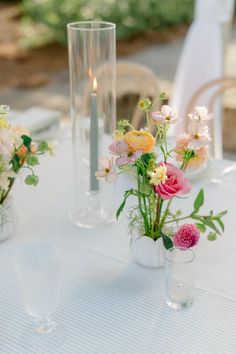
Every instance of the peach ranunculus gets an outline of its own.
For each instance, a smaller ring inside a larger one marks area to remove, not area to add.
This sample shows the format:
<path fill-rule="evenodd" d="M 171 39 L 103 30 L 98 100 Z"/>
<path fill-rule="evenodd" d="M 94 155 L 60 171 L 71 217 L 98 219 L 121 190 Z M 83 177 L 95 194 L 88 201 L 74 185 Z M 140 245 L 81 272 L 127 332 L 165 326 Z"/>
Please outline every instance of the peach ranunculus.
<path fill-rule="evenodd" d="M 14 144 L 17 149 L 22 145 L 23 141 L 21 137 L 24 135 L 29 136 L 30 136 L 29 130 L 25 128 L 18 125 L 14 126 L 11 126 L 10 129 L 11 134 L 14 141 Z"/>
<path fill-rule="evenodd" d="M 192 158 L 189 162 L 187 166 L 187 168 L 194 168 L 196 169 L 200 167 L 205 163 L 208 161 L 208 147 L 206 146 L 202 146 L 202 147 L 196 150 L 195 153 L 195 157 Z"/>
<path fill-rule="evenodd" d="M 30 133 L 28 129 L 19 125 L 15 125 L 17 126 L 11 126 L 11 131 L 16 134 L 20 137 L 23 135 L 30 136 Z"/>
<path fill-rule="evenodd" d="M 26 155 L 28 151 L 27 147 L 25 145 L 21 145 L 21 147 L 17 150 L 16 154 L 18 155 L 20 159 L 23 159 Z"/>
<path fill-rule="evenodd" d="M 154 187 L 155 192 L 164 200 L 168 200 L 174 197 L 175 196 L 180 196 L 186 194 L 191 190 L 191 186 L 189 180 L 185 178 L 183 172 L 178 168 L 172 164 L 170 163 L 165 163 L 167 169 L 166 176 L 167 174 L 167 179 L 163 182 L 159 183 L 158 185 Z"/>
<path fill-rule="evenodd" d="M 124 141 L 127 143 L 129 147 L 132 152 L 138 151 L 142 151 L 145 153 L 151 152 L 154 148 L 156 141 L 152 134 L 147 131 L 143 131 L 134 130 L 127 132 L 124 136 Z"/>
<path fill-rule="evenodd" d="M 188 162 L 187 169 L 191 168 L 195 168 L 196 169 L 208 161 L 208 146 L 202 146 L 194 150 L 195 156 Z M 188 134 L 184 133 L 177 138 L 175 151 L 176 153 L 176 161 L 181 162 L 183 162 L 184 155 L 185 153 L 189 148 L 189 144 L 191 141 L 191 136 Z"/>

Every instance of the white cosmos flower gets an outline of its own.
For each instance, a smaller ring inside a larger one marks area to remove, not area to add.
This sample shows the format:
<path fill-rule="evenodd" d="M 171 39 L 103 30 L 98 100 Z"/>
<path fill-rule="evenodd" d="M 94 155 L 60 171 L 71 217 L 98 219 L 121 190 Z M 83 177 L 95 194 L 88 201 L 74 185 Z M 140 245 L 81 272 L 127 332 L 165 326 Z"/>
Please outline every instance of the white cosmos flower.
<path fill-rule="evenodd" d="M 157 124 L 171 124 L 175 123 L 178 119 L 178 111 L 174 109 L 167 105 L 163 105 L 161 108 L 161 111 L 152 112 L 152 118 L 154 123 Z"/>
<path fill-rule="evenodd" d="M 207 145 L 211 140 L 210 135 L 209 137 L 208 127 L 206 124 L 202 124 L 202 123 L 196 120 L 192 120 L 188 128 L 188 132 L 190 136 L 190 140 L 188 144 L 188 148 L 191 149 L 195 150 Z"/>
<path fill-rule="evenodd" d="M 210 120 L 212 119 L 212 114 L 210 114 L 208 113 L 208 109 L 204 106 L 196 106 L 193 114 L 190 114 L 188 115 L 191 120 L 195 120 L 203 123 L 203 122 L 205 123 Z"/>
<path fill-rule="evenodd" d="M 116 180 L 118 176 L 118 175 L 114 170 L 114 164 L 113 159 L 110 159 L 106 157 L 101 157 L 99 163 L 100 161 L 100 168 L 95 174 L 95 175 L 98 180 L 105 179 L 106 182 L 112 182 Z"/>

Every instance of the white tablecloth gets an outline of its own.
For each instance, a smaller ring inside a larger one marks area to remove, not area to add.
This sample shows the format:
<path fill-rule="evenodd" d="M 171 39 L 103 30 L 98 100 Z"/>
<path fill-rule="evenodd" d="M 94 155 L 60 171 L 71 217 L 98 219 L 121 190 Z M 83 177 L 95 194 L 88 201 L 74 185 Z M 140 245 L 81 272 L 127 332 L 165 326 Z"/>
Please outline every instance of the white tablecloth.
<path fill-rule="evenodd" d="M 15 197 L 21 225 L 15 237 L 56 237 L 64 243 L 64 254 L 63 261 L 64 279 L 61 291 L 60 303 L 53 317 L 58 322 L 63 324 L 67 331 L 66 341 L 61 347 L 47 352 L 57 354 L 149 354 L 179 354 L 200 353 L 219 354 L 236 353 L 236 215 L 235 211 L 236 191 L 236 173 L 226 176 L 222 185 L 209 184 L 209 177 L 194 183 L 191 197 L 187 200 L 178 202 L 178 207 L 190 208 L 200 185 L 205 186 L 206 200 L 205 209 L 219 211 L 226 209 L 230 210 L 225 218 L 226 230 L 224 236 L 212 243 L 202 238 L 196 249 L 196 287 L 194 304 L 190 309 L 178 312 L 173 311 L 165 306 L 164 270 L 146 269 L 132 262 L 129 251 L 129 238 L 126 231 L 125 219 L 99 230 L 87 230 L 81 229 L 72 224 L 67 214 L 72 207 L 73 185 L 71 148 L 69 140 L 59 146 L 56 157 L 48 158 L 44 157 L 39 168 L 40 183 L 37 188 L 24 186 L 23 181 L 18 181 L 15 188 Z M 32 321 L 24 311 L 15 273 L 8 254 L 8 242 L 0 244 L 0 354 L 31 354 L 25 348 L 21 339 L 22 332 Z M 224 161 L 214 166 L 211 173 L 217 173 L 230 162 Z M 122 196 L 120 191 L 118 198 Z"/>

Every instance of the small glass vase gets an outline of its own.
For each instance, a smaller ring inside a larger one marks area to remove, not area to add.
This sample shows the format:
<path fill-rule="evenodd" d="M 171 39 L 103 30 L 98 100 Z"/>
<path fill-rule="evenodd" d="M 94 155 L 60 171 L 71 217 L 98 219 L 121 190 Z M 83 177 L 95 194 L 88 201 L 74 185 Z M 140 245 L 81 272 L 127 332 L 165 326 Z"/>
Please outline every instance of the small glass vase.
<path fill-rule="evenodd" d="M 13 235 L 16 230 L 18 224 L 18 220 L 16 211 L 14 205 L 14 200 L 12 196 L 8 196 L 6 200 L 1 204 L 0 205 L 0 242 L 1 242 L 7 239 Z"/>
<path fill-rule="evenodd" d="M 195 255 L 192 249 L 180 247 L 174 247 L 165 251 L 165 262 L 166 284 L 166 304 L 171 308 L 175 310 L 183 309 L 188 307 L 192 305 L 193 301 L 194 291 L 194 265 Z"/>
<path fill-rule="evenodd" d="M 130 245 L 130 250 L 132 257 L 136 263 L 145 267 L 154 268 L 160 268 L 164 266 L 164 251 L 165 251 L 163 243 L 162 238 L 159 238 L 155 241 L 150 237 L 142 235 L 136 234 L 131 236 Z"/>

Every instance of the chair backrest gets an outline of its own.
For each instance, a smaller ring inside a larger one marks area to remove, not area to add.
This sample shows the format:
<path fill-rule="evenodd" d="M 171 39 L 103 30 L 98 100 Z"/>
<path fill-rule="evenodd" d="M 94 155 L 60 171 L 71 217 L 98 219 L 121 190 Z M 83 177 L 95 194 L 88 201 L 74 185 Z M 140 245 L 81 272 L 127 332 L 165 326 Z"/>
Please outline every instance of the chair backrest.
<path fill-rule="evenodd" d="M 190 100 L 185 113 L 185 117 L 189 117 L 188 116 L 188 113 L 192 112 L 196 104 L 201 105 L 201 96 L 209 92 L 208 99 L 208 104 L 207 104 L 209 112 L 213 112 L 218 98 L 227 90 L 236 87 L 236 77 L 232 77 L 228 77 L 218 78 L 210 81 L 201 86 L 194 94 Z M 213 157 L 217 158 L 221 158 L 223 149 L 222 140 L 222 121 L 216 121 L 216 118 L 213 117 L 209 124 L 209 127 L 212 138 L 212 153 Z M 187 131 L 188 119 L 188 118 L 187 118 L 185 123 Z"/>
<path fill-rule="evenodd" d="M 117 82 L 116 89 L 117 101 L 124 97 L 131 95 L 135 96 L 135 102 L 133 111 L 131 115 L 131 122 L 134 127 L 139 128 L 141 125 L 143 114 L 138 107 L 138 103 L 141 98 L 147 97 L 154 101 L 160 93 L 160 89 L 156 75 L 151 69 L 143 65 L 131 62 L 125 61 L 117 62 Z"/>
<path fill-rule="evenodd" d="M 118 61 L 116 68 L 116 97 L 118 105 L 118 111 L 123 111 L 123 116 L 118 115 L 117 119 L 124 118 L 131 118 L 132 125 L 136 128 L 140 128 L 144 115 L 138 107 L 138 103 L 141 98 L 147 97 L 154 100 L 159 96 L 160 90 L 157 77 L 153 71 L 144 65 L 126 61 Z M 96 77 L 101 84 L 100 91 L 99 105 L 102 109 L 105 100 L 109 96 L 109 92 L 114 89 L 110 87 L 111 66 L 107 63 L 96 72 Z M 83 98 L 83 106 L 86 113 L 89 108 L 89 100 L 91 87 L 88 85 Z"/>

